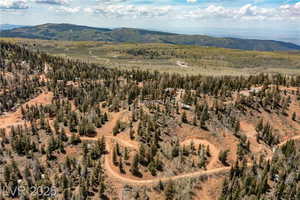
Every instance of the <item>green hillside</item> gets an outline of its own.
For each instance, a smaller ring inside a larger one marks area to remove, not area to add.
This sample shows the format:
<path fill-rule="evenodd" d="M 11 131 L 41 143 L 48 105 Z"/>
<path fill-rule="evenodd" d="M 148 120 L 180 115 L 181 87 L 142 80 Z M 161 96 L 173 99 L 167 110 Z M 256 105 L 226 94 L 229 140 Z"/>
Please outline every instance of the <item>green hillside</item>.
<path fill-rule="evenodd" d="M 137 29 L 127 28 L 112 29 L 98 28 L 68 24 L 45 24 L 36 26 L 18 28 L 10 30 L 5 30 L 0 32 L 0 37 L 18 37 L 35 39 L 56 40 L 81 41 L 95 41 L 118 42 L 156 43 L 179 44 L 186 45 L 209 46 L 217 47 L 248 50 L 269 51 L 283 51 L 300 50 L 300 46 L 290 43 L 276 41 L 266 40 L 239 39 L 233 38 L 219 38 L 200 35 L 186 35 L 169 33 Z"/>

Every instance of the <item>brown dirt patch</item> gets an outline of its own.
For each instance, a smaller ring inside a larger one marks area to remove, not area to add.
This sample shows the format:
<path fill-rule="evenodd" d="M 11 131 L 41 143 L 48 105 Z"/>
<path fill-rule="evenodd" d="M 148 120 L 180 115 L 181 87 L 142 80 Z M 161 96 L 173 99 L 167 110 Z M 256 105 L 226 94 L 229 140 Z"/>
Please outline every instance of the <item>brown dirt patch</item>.
<path fill-rule="evenodd" d="M 22 118 L 21 112 L 21 108 L 20 107 L 14 112 L 10 112 L 2 116 L 0 116 L 0 128 L 6 128 L 12 126 L 20 125 L 25 123 L 25 122 Z M 53 93 L 51 92 L 45 92 L 41 94 L 27 102 L 28 103 L 23 104 L 23 106 L 29 105 L 42 104 L 50 104 L 52 100 L 53 96 Z"/>

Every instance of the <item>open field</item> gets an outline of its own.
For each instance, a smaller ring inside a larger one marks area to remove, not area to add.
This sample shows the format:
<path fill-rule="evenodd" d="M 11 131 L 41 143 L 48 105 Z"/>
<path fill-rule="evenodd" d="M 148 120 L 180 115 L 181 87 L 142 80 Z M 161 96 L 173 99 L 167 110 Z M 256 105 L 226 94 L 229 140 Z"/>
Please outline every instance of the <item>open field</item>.
<path fill-rule="evenodd" d="M 221 75 L 252 75 L 260 73 L 279 73 L 296 75 L 300 73 L 300 52 L 269 52 L 247 51 L 226 49 L 210 47 L 205 47 L 165 44 L 148 44 L 128 43 L 90 42 L 50 41 L 46 40 L 37 40 L 18 38 L 1 38 L 1 40 L 26 45 L 28 49 L 35 51 L 39 50 L 53 55 L 80 60 L 86 62 L 99 64 L 109 68 L 131 69 L 154 70 L 165 72 L 193 75 L 201 74 L 202 75 L 212 75 L 216 76 Z"/>

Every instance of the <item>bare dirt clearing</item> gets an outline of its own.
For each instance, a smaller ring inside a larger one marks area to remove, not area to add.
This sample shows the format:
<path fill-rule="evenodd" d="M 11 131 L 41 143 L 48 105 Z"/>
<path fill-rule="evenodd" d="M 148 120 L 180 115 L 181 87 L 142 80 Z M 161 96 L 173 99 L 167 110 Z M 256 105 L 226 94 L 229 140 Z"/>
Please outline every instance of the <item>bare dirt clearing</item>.
<path fill-rule="evenodd" d="M 10 112 L 4 115 L 0 116 L 0 128 L 6 128 L 10 126 L 14 126 L 24 124 L 25 122 L 22 118 L 21 112 L 21 108 L 20 107 L 15 111 L 17 112 Z M 24 106 L 29 105 L 34 105 L 39 104 L 46 105 L 51 103 L 53 97 L 53 93 L 51 92 L 45 92 L 32 99 L 23 105 Z"/>

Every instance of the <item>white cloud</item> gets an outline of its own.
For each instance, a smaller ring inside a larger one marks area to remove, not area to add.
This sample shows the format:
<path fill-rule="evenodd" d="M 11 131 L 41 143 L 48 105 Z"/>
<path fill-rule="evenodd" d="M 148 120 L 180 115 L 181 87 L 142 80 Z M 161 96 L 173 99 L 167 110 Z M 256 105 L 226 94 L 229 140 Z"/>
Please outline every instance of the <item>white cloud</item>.
<path fill-rule="evenodd" d="M 98 2 L 104 4 L 112 4 L 123 3 L 128 1 L 130 0 L 95 0 Z"/>
<path fill-rule="evenodd" d="M 91 8 L 85 8 L 84 11 L 90 13 L 95 13 L 100 14 L 107 17 L 127 17 L 132 18 L 143 17 L 147 18 L 148 17 L 158 17 L 165 16 L 171 13 L 172 7 L 168 6 L 145 6 L 125 5 L 101 5 Z"/>
<path fill-rule="evenodd" d="M 29 8 L 28 3 L 27 5 L 27 1 L 23 0 L 1 0 L 0 3 L 0 9 L 25 9 Z"/>
<path fill-rule="evenodd" d="M 293 4 L 288 4 L 280 6 L 280 14 L 284 16 L 294 18 L 298 18 L 296 17 L 300 18 L 300 2 Z"/>
<path fill-rule="evenodd" d="M 70 0 L 35 0 L 36 3 L 45 4 L 62 5 L 65 5 L 70 3 Z"/>
<path fill-rule="evenodd" d="M 87 13 L 93 13 L 95 11 L 91 8 L 84 8 L 83 11 Z"/>
<path fill-rule="evenodd" d="M 210 5 L 205 8 L 200 7 L 182 6 L 164 6 L 142 5 L 113 4 L 101 4 L 98 6 L 86 8 L 83 9 L 84 12 L 98 14 L 106 17 L 115 18 L 135 18 L 139 17 L 144 18 L 150 18 L 166 16 L 171 19 L 183 19 L 187 20 L 198 19 L 206 19 L 229 20 L 233 19 L 236 20 L 274 20 L 272 21 L 281 20 L 293 20 L 297 19 L 300 20 L 300 1 L 299 3 L 293 4 L 283 5 L 278 7 L 272 8 L 265 8 L 256 6 L 251 4 L 247 4 L 243 6 L 234 8 L 230 8 L 216 5 Z M 104 0 L 105 2 L 108 1 L 126 1 L 124 0 Z M 193 1 L 195 0 L 188 0 Z"/>
<path fill-rule="evenodd" d="M 300 2 L 292 5 L 287 5 L 281 6 L 277 8 L 263 8 L 255 6 L 251 4 L 247 4 L 239 8 L 227 8 L 220 6 L 211 5 L 206 8 L 200 8 L 192 9 L 183 14 L 183 18 L 206 19 L 214 18 L 223 19 L 227 19 L 250 20 L 287 20 L 300 19 Z"/>
<path fill-rule="evenodd" d="M 82 10 L 81 9 L 80 7 L 72 7 L 60 6 L 59 8 L 54 8 L 52 7 L 49 9 L 53 9 L 57 12 L 74 13 L 77 13 Z"/>
<path fill-rule="evenodd" d="M 270 20 L 274 21 L 281 20 L 291 21 L 300 20 L 300 2 L 292 4 L 287 4 L 276 7 L 271 7 L 265 8 L 249 4 L 239 7 L 235 7 L 231 8 L 218 5 L 210 5 L 206 7 L 202 7 L 186 5 L 187 6 L 177 5 L 172 5 L 168 6 L 164 5 L 137 4 L 131 5 L 127 3 L 131 0 L 94 0 L 98 2 L 98 6 L 86 7 L 84 4 L 82 8 L 72 6 L 71 2 L 74 0 L 0 0 L 0 10 L 28 9 L 30 3 L 49 4 L 53 5 L 52 9 L 57 12 L 76 13 L 81 12 L 98 14 L 108 18 L 157 18 L 166 17 L 166 19 L 170 19 L 199 20 L 203 19 L 224 20 L 236 20 L 234 21 L 250 20 L 254 21 L 259 20 Z M 197 0 L 186 0 L 186 2 L 191 3 L 199 2 Z"/>

